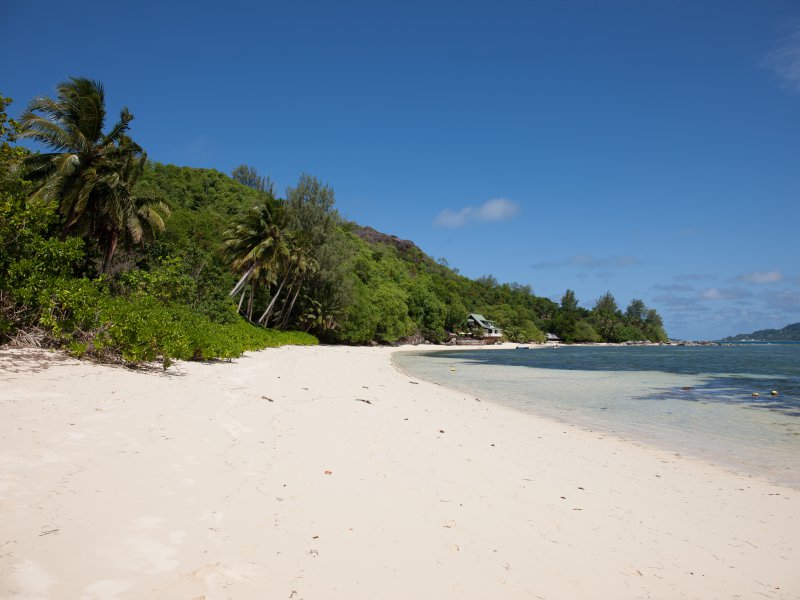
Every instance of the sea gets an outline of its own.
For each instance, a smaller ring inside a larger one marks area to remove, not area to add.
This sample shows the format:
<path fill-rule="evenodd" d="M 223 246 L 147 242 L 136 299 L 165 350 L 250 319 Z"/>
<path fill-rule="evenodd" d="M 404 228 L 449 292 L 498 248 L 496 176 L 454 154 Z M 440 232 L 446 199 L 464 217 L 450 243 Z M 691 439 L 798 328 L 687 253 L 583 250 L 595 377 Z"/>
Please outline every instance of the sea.
<path fill-rule="evenodd" d="M 407 373 L 499 404 L 594 431 L 601 431 L 634 442 L 702 460 L 731 471 L 800 489 L 800 343 L 742 343 L 706 346 L 555 346 L 509 349 L 471 349 L 401 352 L 394 355 L 394 362 Z"/>

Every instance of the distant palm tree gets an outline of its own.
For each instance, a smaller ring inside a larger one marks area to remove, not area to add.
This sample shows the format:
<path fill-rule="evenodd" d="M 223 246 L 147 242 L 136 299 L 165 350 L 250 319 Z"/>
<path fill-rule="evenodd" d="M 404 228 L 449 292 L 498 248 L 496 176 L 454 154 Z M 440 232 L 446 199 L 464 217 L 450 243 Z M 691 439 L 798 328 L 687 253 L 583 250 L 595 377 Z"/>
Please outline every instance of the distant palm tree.
<path fill-rule="evenodd" d="M 166 205 L 157 199 L 136 197 L 134 189 L 144 167 L 146 155 L 126 134 L 133 117 L 126 107 L 122 109 L 119 120 L 108 133 L 102 133 L 106 116 L 103 85 L 98 82 L 82 78 L 72 78 L 58 86 L 56 99 L 45 97 L 34 98 L 20 120 L 19 138 L 32 139 L 50 148 L 52 152 L 33 155 L 26 159 L 27 175 L 36 185 L 35 196 L 47 201 L 56 202 L 64 220 L 63 234 L 76 234 L 97 239 L 105 251 L 102 272 L 108 272 L 120 234 L 127 233 L 133 242 L 140 242 L 145 231 L 164 228 L 162 214 L 168 212 Z"/>

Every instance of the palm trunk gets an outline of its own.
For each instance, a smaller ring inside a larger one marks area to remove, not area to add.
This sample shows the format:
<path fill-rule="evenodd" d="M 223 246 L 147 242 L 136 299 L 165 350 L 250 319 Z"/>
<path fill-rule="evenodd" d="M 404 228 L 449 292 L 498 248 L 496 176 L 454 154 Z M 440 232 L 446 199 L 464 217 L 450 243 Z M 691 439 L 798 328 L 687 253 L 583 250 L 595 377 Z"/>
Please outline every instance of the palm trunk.
<path fill-rule="evenodd" d="M 259 318 L 258 322 L 266 327 L 268 320 L 272 313 L 275 304 L 282 290 L 284 285 L 288 279 L 289 273 L 287 272 L 282 281 L 278 289 L 273 297 L 270 302 L 266 310 L 263 315 Z"/>
<path fill-rule="evenodd" d="M 118 239 L 119 233 L 117 230 L 112 230 L 110 233 L 110 237 L 106 251 L 105 257 L 101 272 L 102 274 L 106 274 L 110 268 L 111 263 L 116 247 Z"/>
<path fill-rule="evenodd" d="M 246 288 L 242 288 L 242 291 L 238 305 L 238 309 L 237 307 L 238 312 L 241 312 L 242 305 L 245 297 L 246 296 L 247 288 L 245 287 Z"/>
<path fill-rule="evenodd" d="M 253 282 L 250 288 L 250 293 L 248 303 L 248 309 L 247 316 L 248 320 L 252 322 L 252 318 L 253 306 L 255 291 L 256 284 Z"/>
<path fill-rule="evenodd" d="M 289 318 L 291 314 L 296 301 L 299 295 L 300 291 L 302 287 L 302 281 L 296 282 L 296 289 L 293 297 L 289 307 L 285 314 L 284 318 L 281 325 L 284 329 L 288 324 Z"/>
<path fill-rule="evenodd" d="M 229 296 L 233 296 L 239 291 L 243 289 L 246 285 L 247 281 L 253 272 L 255 267 L 251 266 L 242 276 L 238 281 L 234 287 L 229 293 Z"/>

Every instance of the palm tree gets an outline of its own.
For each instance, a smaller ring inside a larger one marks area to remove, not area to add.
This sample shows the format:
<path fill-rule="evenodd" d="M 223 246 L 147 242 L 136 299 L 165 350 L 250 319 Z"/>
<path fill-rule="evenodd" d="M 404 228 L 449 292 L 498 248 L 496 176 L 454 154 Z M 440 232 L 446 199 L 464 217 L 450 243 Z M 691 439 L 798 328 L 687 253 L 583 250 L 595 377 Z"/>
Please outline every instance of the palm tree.
<path fill-rule="evenodd" d="M 312 275 L 318 270 L 319 266 L 318 262 L 314 256 L 312 249 L 309 245 L 296 242 L 292 249 L 289 265 L 288 266 L 292 273 L 292 278 L 281 311 L 279 328 L 286 328 L 299 295 L 308 277 Z M 290 304 L 286 306 L 287 300 Z"/>
<path fill-rule="evenodd" d="M 266 326 L 270 318 L 278 307 L 277 303 L 285 286 L 285 294 L 276 318 L 277 328 L 284 328 L 288 323 L 289 318 L 307 275 L 317 269 L 317 262 L 313 255 L 313 250 L 309 243 L 303 237 L 289 232 L 286 236 L 286 253 L 282 256 L 278 266 L 283 275 L 279 286 L 273 295 L 267 308 L 260 318 L 258 322 Z"/>
<path fill-rule="evenodd" d="M 253 302 L 257 290 L 260 285 L 274 286 L 283 270 L 282 266 L 290 255 L 289 242 L 283 231 L 282 213 L 275 211 L 263 204 L 253 208 L 240 219 L 226 232 L 224 241 L 225 253 L 234 271 L 242 276 L 230 292 L 231 296 L 241 293 L 239 304 L 240 311 L 246 294 L 249 288 L 250 296 L 246 312 L 247 318 L 252 322 Z M 274 301 L 285 282 L 284 278 L 266 312 L 258 321 L 262 322 L 274 306 Z"/>
<path fill-rule="evenodd" d="M 165 204 L 157 199 L 135 196 L 134 189 L 146 162 L 146 155 L 126 134 L 133 117 L 126 107 L 121 110 L 119 120 L 108 133 L 103 133 L 106 115 L 103 85 L 85 78 L 71 78 L 58 86 L 56 99 L 45 97 L 34 98 L 21 118 L 18 137 L 32 139 L 50 148 L 52 152 L 33 155 L 26 159 L 27 177 L 36 183 L 34 196 L 57 203 L 64 220 L 63 235 L 76 234 L 97 239 L 104 249 L 103 273 L 108 271 L 120 234 L 127 232 L 133 242 L 140 242 L 145 231 L 164 228 L 162 214 L 169 212 Z"/>
<path fill-rule="evenodd" d="M 114 160 L 118 175 L 106 189 L 96 189 L 97 203 L 95 221 L 89 225 L 92 235 L 97 238 L 106 249 L 102 272 L 108 272 L 120 236 L 126 236 L 134 243 L 140 243 L 147 239 L 152 240 L 156 231 L 163 231 L 165 225 L 164 218 L 170 214 L 169 203 L 157 196 L 137 194 L 137 185 L 144 171 L 147 158 L 141 147 L 126 136 L 122 136 L 118 150 L 115 154 Z"/>

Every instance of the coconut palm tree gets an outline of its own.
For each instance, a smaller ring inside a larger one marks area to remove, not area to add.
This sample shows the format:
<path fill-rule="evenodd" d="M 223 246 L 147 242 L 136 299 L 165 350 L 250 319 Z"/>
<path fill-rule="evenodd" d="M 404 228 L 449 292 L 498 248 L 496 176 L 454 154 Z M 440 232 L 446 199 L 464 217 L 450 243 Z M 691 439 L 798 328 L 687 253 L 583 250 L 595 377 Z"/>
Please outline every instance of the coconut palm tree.
<path fill-rule="evenodd" d="M 253 208 L 235 223 L 233 227 L 226 231 L 224 243 L 225 253 L 234 271 L 242 276 L 230 292 L 231 296 L 241 293 L 239 304 L 239 311 L 249 288 L 250 296 L 246 312 L 247 318 L 252 322 L 253 302 L 258 286 L 265 285 L 269 287 L 276 284 L 284 271 L 282 267 L 290 256 L 289 241 L 283 230 L 282 213 L 265 205 L 260 205 Z M 274 306 L 274 301 L 285 283 L 284 278 L 265 313 L 258 321 L 262 322 L 268 316 Z"/>
<path fill-rule="evenodd" d="M 56 202 L 64 220 L 63 235 L 76 234 L 97 239 L 104 250 L 103 272 L 108 271 L 120 235 L 127 233 L 132 241 L 139 242 L 145 231 L 163 228 L 163 214 L 167 213 L 166 205 L 158 199 L 135 196 L 134 189 L 146 162 L 146 155 L 126 134 L 133 117 L 126 107 L 121 110 L 119 120 L 107 134 L 103 132 L 106 117 L 104 91 L 101 83 L 84 78 L 72 78 L 58 86 L 56 99 L 45 97 L 34 98 L 20 119 L 19 138 L 31 139 L 48 147 L 53 152 L 31 155 L 25 162 L 28 178 L 36 183 L 34 196 L 44 200 Z"/>
<path fill-rule="evenodd" d="M 289 325 L 289 320 L 299 295 L 308 277 L 314 274 L 318 270 L 319 266 L 318 262 L 314 256 L 312 248 L 308 244 L 295 243 L 292 248 L 290 259 L 288 266 L 292 273 L 289 287 L 280 312 L 279 328 L 284 329 Z"/>
<path fill-rule="evenodd" d="M 283 328 L 288 324 L 288 320 L 306 277 L 311 272 L 317 268 L 317 263 L 313 255 L 313 248 L 296 234 L 288 233 L 286 237 L 286 253 L 277 265 L 282 273 L 280 284 L 273 295 L 267 308 L 260 318 L 258 322 L 266 326 L 273 313 L 277 315 L 275 324 L 279 328 Z M 285 289 L 285 294 L 278 310 L 278 300 Z"/>
<path fill-rule="evenodd" d="M 152 240 L 156 231 L 163 231 L 165 225 L 164 218 L 170 214 L 170 208 L 165 200 L 157 196 L 140 194 L 137 189 L 138 183 L 144 171 L 147 158 L 141 147 L 126 136 L 122 136 L 119 147 L 114 160 L 118 175 L 107 188 L 96 189 L 97 202 L 95 220 L 87 227 L 106 249 L 102 272 L 108 272 L 118 241 L 121 236 L 133 243 L 139 244 L 147 239 Z"/>

